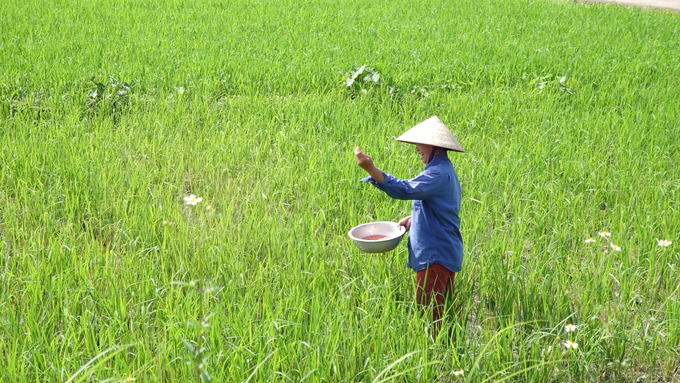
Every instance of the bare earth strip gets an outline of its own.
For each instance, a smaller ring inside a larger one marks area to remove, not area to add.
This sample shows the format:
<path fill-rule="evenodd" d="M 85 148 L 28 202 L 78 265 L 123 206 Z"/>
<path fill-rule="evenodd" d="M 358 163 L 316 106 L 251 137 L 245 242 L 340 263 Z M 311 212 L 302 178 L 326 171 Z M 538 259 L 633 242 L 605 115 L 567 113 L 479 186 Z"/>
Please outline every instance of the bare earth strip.
<path fill-rule="evenodd" d="M 680 12 L 680 0 L 576 0 L 578 1 L 589 2 L 612 3 L 629 6 L 637 6 L 643 8 L 651 8 L 662 9 L 676 12 Z"/>

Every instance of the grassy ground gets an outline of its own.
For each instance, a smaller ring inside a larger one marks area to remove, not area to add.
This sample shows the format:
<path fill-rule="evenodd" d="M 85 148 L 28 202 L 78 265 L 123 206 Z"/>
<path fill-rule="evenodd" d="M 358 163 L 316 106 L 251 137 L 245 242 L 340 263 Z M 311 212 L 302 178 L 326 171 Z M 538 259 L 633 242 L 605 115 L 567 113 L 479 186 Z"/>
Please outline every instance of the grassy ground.
<path fill-rule="evenodd" d="M 406 382 L 439 381 L 595 382 L 680 381 L 680 287 L 678 280 L 680 233 L 680 132 L 680 15 L 600 5 L 537 1 L 378 2 L 322 1 L 164 1 L 152 3 L 100 1 L 0 3 L 0 218 L 0 378 L 9 381 L 210 381 Z M 435 113 L 447 123 L 467 152 L 450 155 L 465 191 L 461 214 L 466 253 L 442 336 L 433 341 L 414 301 L 413 273 L 405 267 L 406 245 L 384 255 L 360 254 L 345 234 L 352 226 L 372 220 L 397 220 L 410 213 L 410 202 L 393 200 L 357 180 L 363 176 L 351 153 L 357 143 L 387 172 L 406 179 L 422 170 L 412 146 L 394 141 L 393 137 Z M 342 82 L 354 65 L 364 64 L 381 71 L 380 83 L 361 82 L 348 90 Z M 204 198 L 197 206 L 185 206 L 183 198 L 191 193 Z M 565 349 L 563 340 L 578 342 L 578 349 Z M 566 324 L 577 324 L 576 332 L 565 333 Z M 596 234 L 603 229 L 612 233 L 606 240 Z M 662 238 L 676 243 L 659 247 Z"/>

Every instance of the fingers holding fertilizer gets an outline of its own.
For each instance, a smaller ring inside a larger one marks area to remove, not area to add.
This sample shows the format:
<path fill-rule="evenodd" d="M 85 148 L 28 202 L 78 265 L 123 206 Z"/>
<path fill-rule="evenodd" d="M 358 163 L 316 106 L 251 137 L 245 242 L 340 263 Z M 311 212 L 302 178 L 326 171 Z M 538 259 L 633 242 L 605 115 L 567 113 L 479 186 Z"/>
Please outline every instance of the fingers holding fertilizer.
<path fill-rule="evenodd" d="M 381 183 L 385 182 L 385 177 L 382 171 L 376 167 L 373 163 L 372 158 L 368 155 L 362 152 L 359 146 L 356 146 L 354 152 L 358 167 L 359 166 L 367 172 L 376 182 Z"/>
<path fill-rule="evenodd" d="M 359 146 L 357 146 L 354 151 L 357 162 L 358 165 L 365 170 L 369 171 L 368 170 L 374 167 L 373 164 L 372 160 L 370 156 L 362 152 Z"/>

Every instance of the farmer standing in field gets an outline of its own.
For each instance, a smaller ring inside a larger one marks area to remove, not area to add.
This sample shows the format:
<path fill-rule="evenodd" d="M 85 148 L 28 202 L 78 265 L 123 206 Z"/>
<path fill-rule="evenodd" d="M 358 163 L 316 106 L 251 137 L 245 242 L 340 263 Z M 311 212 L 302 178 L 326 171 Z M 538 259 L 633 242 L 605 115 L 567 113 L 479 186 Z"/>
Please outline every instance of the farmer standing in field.
<path fill-rule="evenodd" d="M 455 273 L 460 271 L 463 258 L 463 244 L 460 229 L 459 213 L 461 201 L 461 188 L 453 166 L 447 155 L 447 150 L 465 152 L 451 132 L 438 117 L 434 116 L 415 126 L 397 138 L 397 141 L 415 144 L 415 148 L 425 166 L 424 170 L 413 179 L 401 180 L 380 170 L 374 165 L 370 156 L 362 152 L 359 146 L 355 148 L 356 163 L 370 175 L 362 180 L 370 183 L 395 199 L 412 200 L 412 215 L 402 219 L 398 224 L 410 232 L 408 242 L 409 256 L 407 266 L 416 272 L 417 293 L 416 298 L 420 305 L 429 305 L 435 299 L 433 314 L 434 334 L 436 336 L 441 325 L 444 298 L 448 287 L 453 290 Z"/>

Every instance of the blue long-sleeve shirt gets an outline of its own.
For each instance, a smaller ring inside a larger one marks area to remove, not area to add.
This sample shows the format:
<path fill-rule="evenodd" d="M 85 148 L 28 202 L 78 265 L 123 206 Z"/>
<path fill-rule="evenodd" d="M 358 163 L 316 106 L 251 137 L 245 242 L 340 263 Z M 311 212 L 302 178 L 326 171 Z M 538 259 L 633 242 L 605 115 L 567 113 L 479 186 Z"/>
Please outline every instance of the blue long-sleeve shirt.
<path fill-rule="evenodd" d="M 361 180 L 370 183 L 386 193 L 390 197 L 403 200 L 412 200 L 412 213 L 411 226 L 408 242 L 409 258 L 407 266 L 417 272 L 435 263 L 439 264 L 453 272 L 459 272 L 461 268 L 463 259 L 463 243 L 460 231 L 460 221 L 459 214 L 461 199 L 461 188 L 452 164 L 447 155 L 437 155 L 428 163 L 423 171 L 413 179 L 401 180 L 389 174 L 385 174 L 385 182 L 379 183 L 369 176 Z"/>

